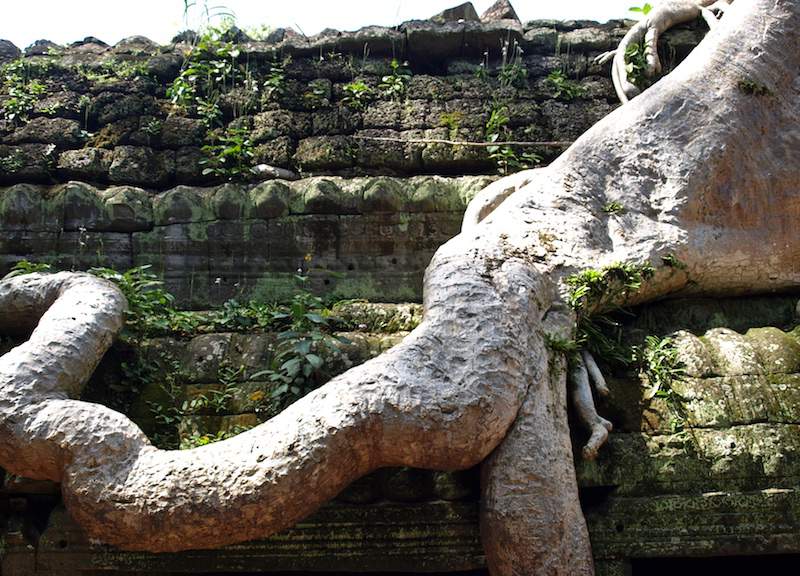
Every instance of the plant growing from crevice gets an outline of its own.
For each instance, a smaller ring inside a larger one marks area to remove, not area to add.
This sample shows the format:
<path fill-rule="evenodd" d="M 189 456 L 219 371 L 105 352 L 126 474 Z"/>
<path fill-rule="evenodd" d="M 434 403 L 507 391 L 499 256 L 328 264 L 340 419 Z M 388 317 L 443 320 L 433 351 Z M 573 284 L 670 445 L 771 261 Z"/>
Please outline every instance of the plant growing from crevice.
<path fill-rule="evenodd" d="M 148 121 L 142 125 L 141 130 L 145 134 L 147 141 L 148 146 L 150 146 L 152 138 L 160 136 L 162 129 L 162 123 L 160 119 L 155 118 Z"/>
<path fill-rule="evenodd" d="M 580 349 L 576 340 L 557 335 L 545 333 L 544 335 L 545 343 L 550 350 L 564 354 L 572 361 Z"/>
<path fill-rule="evenodd" d="M 568 287 L 567 302 L 576 314 L 576 342 L 579 347 L 588 349 L 596 357 L 628 366 L 632 360 L 631 351 L 621 345 L 621 327 L 611 313 L 621 311 L 620 305 L 629 296 L 639 291 L 643 283 L 652 278 L 656 270 L 649 264 L 617 263 L 598 269 L 588 269 L 568 276 L 565 280 Z"/>
<path fill-rule="evenodd" d="M 526 87 L 527 79 L 527 70 L 524 64 L 523 57 L 523 51 L 520 45 L 515 40 L 509 41 L 508 39 L 503 41 L 501 48 L 501 63 L 498 72 L 498 83 L 501 91 L 507 91 L 514 88 L 522 88 Z"/>
<path fill-rule="evenodd" d="M 763 84 L 750 79 L 741 79 L 737 82 L 737 86 L 743 93 L 758 96 L 771 96 L 773 93 L 767 86 Z"/>
<path fill-rule="evenodd" d="M 132 268 L 124 272 L 118 272 L 110 268 L 99 267 L 90 269 L 88 272 L 115 283 L 128 301 L 128 307 L 125 318 L 125 326 L 122 333 L 123 338 L 134 339 L 165 332 L 170 329 L 171 313 L 174 309 L 174 296 L 164 289 L 163 284 L 156 275 L 151 272 L 149 264 Z"/>
<path fill-rule="evenodd" d="M 685 404 L 687 399 L 674 389 L 674 384 L 685 377 L 686 373 L 685 366 L 679 358 L 679 352 L 672 338 L 660 338 L 651 335 L 646 337 L 643 345 L 634 348 L 633 357 L 638 367 L 638 373 L 644 389 L 643 399 L 647 401 L 657 398 L 664 400 L 671 414 L 670 426 L 673 432 L 679 431 L 683 428 L 687 415 Z"/>
<path fill-rule="evenodd" d="M 648 42 L 634 42 L 627 46 L 624 54 L 625 68 L 627 79 L 634 85 L 642 91 L 649 86 L 651 82 L 647 75 L 648 68 L 646 50 L 647 52 Z"/>
<path fill-rule="evenodd" d="M 167 96 L 176 107 L 182 110 L 194 109 L 209 129 L 220 124 L 222 116 L 219 106 L 222 95 L 241 85 L 248 76 L 248 69 L 236 62 L 241 52 L 234 44 L 225 40 L 225 30 L 221 28 L 209 27 L 199 37 L 185 58 L 183 66 L 179 74 L 167 89 Z"/>
<path fill-rule="evenodd" d="M 121 80 L 131 80 L 149 77 L 149 72 L 145 62 L 134 62 L 122 60 L 111 59 L 92 66 L 80 65 L 74 68 L 75 72 L 82 78 L 91 84 L 100 85 L 107 84 Z"/>
<path fill-rule="evenodd" d="M 439 120 L 439 126 L 448 128 L 450 138 L 455 139 L 458 133 L 463 116 L 462 112 L 455 110 L 456 111 L 441 113 Z"/>
<path fill-rule="evenodd" d="M 24 160 L 22 152 L 17 148 L 6 155 L 0 156 L 0 171 L 1 171 L 7 174 L 12 174 L 16 172 L 24 166 Z"/>
<path fill-rule="evenodd" d="M 488 50 L 484 51 L 482 60 L 475 68 L 473 73 L 474 77 L 484 82 L 487 82 L 489 78 L 489 54 Z"/>
<path fill-rule="evenodd" d="M 213 433 L 206 433 L 194 432 L 181 438 L 179 446 L 180 450 L 186 450 L 210 444 L 231 438 L 249 430 L 250 428 L 245 426 L 238 425 L 223 429 Z"/>
<path fill-rule="evenodd" d="M 506 175 L 516 171 L 529 168 L 541 162 L 541 157 L 533 152 L 518 154 L 511 145 L 503 144 L 503 140 L 507 138 L 509 131 L 507 126 L 510 120 L 508 113 L 508 108 L 505 104 L 495 101 L 490 109 L 485 129 L 486 141 L 492 144 L 487 149 L 489 157 L 496 165 L 500 174 Z"/>
<path fill-rule="evenodd" d="M 602 207 L 602 211 L 607 214 L 611 215 L 622 214 L 626 211 L 623 205 L 616 201 L 610 201 Z"/>
<path fill-rule="evenodd" d="M 9 278 L 22 275 L 34 273 L 47 273 L 51 271 L 51 265 L 46 263 L 38 262 L 33 262 L 23 259 L 23 260 L 16 262 L 9 272 L 4 278 Z"/>
<path fill-rule="evenodd" d="M 365 109 L 367 104 L 371 101 L 374 93 L 372 89 L 364 81 L 357 80 L 344 85 L 343 87 L 344 95 L 342 99 L 343 104 L 352 110 L 357 111 L 361 111 Z"/>
<path fill-rule="evenodd" d="M 310 82 L 307 91 L 303 93 L 303 102 L 306 107 L 311 110 L 316 110 L 328 105 L 328 91 L 325 86 L 315 82 Z"/>
<path fill-rule="evenodd" d="M 670 253 L 661 257 L 662 262 L 667 266 L 679 270 L 686 270 L 688 267 L 686 263 L 682 261 L 674 254 Z"/>
<path fill-rule="evenodd" d="M 381 81 L 378 86 L 382 96 L 394 100 L 401 100 L 405 98 L 407 86 L 411 76 L 411 72 L 408 68 L 406 63 L 401 64 L 397 59 L 392 59 L 390 63 L 391 74 L 382 76 Z"/>
<path fill-rule="evenodd" d="M 183 401 L 180 407 L 180 412 L 185 415 L 192 414 L 209 413 L 213 415 L 221 415 L 228 411 L 230 403 L 240 389 L 245 370 L 243 366 L 236 368 L 232 367 L 228 362 L 222 362 L 218 371 L 219 385 L 215 388 L 210 388 L 203 392 L 195 394 Z"/>
<path fill-rule="evenodd" d="M 229 180 L 240 180 L 250 176 L 254 154 L 253 145 L 246 129 L 229 127 L 215 135 L 214 143 L 203 145 L 202 150 L 206 157 L 199 162 L 203 166 L 202 175 L 211 175 Z"/>
<path fill-rule="evenodd" d="M 33 77 L 29 66 L 23 60 L 19 59 L 0 66 L 0 75 L 2 79 L 0 107 L 2 111 L 4 119 L 13 126 L 18 126 L 27 122 L 36 104 L 46 91 L 46 86 L 38 79 Z"/>
<path fill-rule="evenodd" d="M 303 289 L 293 297 L 286 309 L 275 313 L 273 317 L 281 326 L 277 338 L 278 342 L 269 368 L 255 373 L 250 376 L 251 381 L 266 378 L 275 384 L 269 394 L 261 398 L 260 412 L 276 413 L 323 383 L 320 378 L 326 357 L 332 353 L 336 343 L 348 343 L 347 339 L 331 333 L 331 323 L 333 319 L 320 298 Z M 302 287 L 309 279 L 305 276 L 295 276 Z"/>
<path fill-rule="evenodd" d="M 86 94 L 84 94 L 79 97 L 78 102 L 78 106 L 82 114 L 83 124 L 82 131 L 84 134 L 88 134 L 89 124 L 89 118 L 91 113 L 92 107 L 92 100 L 90 96 Z"/>
<path fill-rule="evenodd" d="M 569 79 L 561 69 L 557 69 L 550 72 L 545 79 L 545 83 L 549 89 L 553 97 L 557 99 L 569 102 L 585 94 L 585 89 L 578 83 Z"/>
<path fill-rule="evenodd" d="M 263 81 L 262 104 L 276 101 L 285 94 L 286 86 L 286 68 L 291 62 L 291 57 L 289 56 L 280 61 L 272 61 L 269 65 L 265 80 Z"/>

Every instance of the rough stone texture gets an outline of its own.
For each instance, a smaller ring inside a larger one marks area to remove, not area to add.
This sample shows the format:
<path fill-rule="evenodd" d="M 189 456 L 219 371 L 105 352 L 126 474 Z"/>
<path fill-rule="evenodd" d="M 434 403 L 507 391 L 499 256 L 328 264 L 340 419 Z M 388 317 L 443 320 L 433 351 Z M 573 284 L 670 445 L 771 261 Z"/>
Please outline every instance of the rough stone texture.
<path fill-rule="evenodd" d="M 97 182 L 106 180 L 112 161 L 112 152 L 108 150 L 97 148 L 81 148 L 83 149 L 65 151 L 60 154 L 57 167 L 62 174 L 67 178 L 74 178 Z"/>
<path fill-rule="evenodd" d="M 479 17 L 482 22 L 486 22 L 502 20 L 515 20 L 519 23 L 519 18 L 509 0 L 498 0 L 493 4 Z"/>
<path fill-rule="evenodd" d="M 4 62 L 16 59 L 22 54 L 18 47 L 8 40 L 2 39 L 0 42 L 0 61 Z"/>
<path fill-rule="evenodd" d="M 13 185 L 0 190 L 0 274 L 21 259 L 59 264 L 70 269 L 116 263 L 123 268 L 148 264 L 163 277 L 181 307 L 203 308 L 234 298 L 273 300 L 294 292 L 294 275 L 299 267 L 309 273 L 315 290 L 343 297 L 390 301 L 420 301 L 423 270 L 437 247 L 457 233 L 465 204 L 493 177 L 419 177 L 409 178 L 316 178 L 287 183 L 277 181 L 254 185 L 224 185 L 204 188 L 179 186 L 155 195 L 135 186 L 96 187 L 78 182 L 54 186 Z M 67 173 L 91 173 L 95 164 L 109 161 L 110 152 L 99 148 L 63 152 L 59 168 Z M 119 147 L 119 171 L 131 168 L 122 161 L 149 149 Z M 64 232 L 75 232 L 74 241 L 68 242 Z M 62 234 L 60 248 L 53 245 Z"/>
<path fill-rule="evenodd" d="M 33 119 L 11 134 L 6 140 L 11 143 L 51 143 L 61 147 L 74 147 L 82 144 L 83 140 L 81 136 L 79 124 L 77 121 L 61 118 L 49 118 L 39 117 Z"/>
<path fill-rule="evenodd" d="M 523 28 L 502 1 L 495 6 L 504 18 L 480 23 L 470 15 L 466 22 L 410 21 L 397 30 L 372 26 L 355 32 L 327 31 L 308 40 L 297 34 L 275 43 L 246 41 L 239 46 L 242 62 L 258 62 L 247 70 L 260 85 L 269 78 L 268 65 L 278 53 L 293 57 L 286 69 L 282 96 L 270 99 L 236 90 L 221 95 L 223 127 L 248 127 L 257 163 L 314 173 L 411 175 L 425 173 L 496 173 L 485 149 L 409 142 L 419 138 L 483 141 L 491 101 L 500 97 L 508 106 L 510 132 L 503 137 L 525 141 L 570 142 L 613 108 L 613 89 L 603 67 L 587 64 L 597 54 L 616 45 L 625 31 L 618 21 L 603 25 L 582 21 L 571 25 L 537 22 Z M 54 145 L 59 173 L 35 168 L 35 161 L 0 163 L 0 181 L 10 183 L 68 177 L 162 188 L 175 184 L 211 183 L 197 162 L 207 157 L 199 149 L 213 140 L 194 108 L 178 109 L 165 97 L 166 89 L 179 73 L 187 44 L 156 47 L 146 38 L 132 37 L 111 48 L 93 39 L 64 48 L 41 40 L 22 57 L 46 91 L 34 101 L 30 121 L 16 125 L 0 122 L 0 146 L 21 144 Z M 527 74 L 514 90 L 501 89 L 499 77 L 503 69 L 500 44 L 510 41 L 524 50 L 520 66 Z M 552 94 L 541 88 L 548 74 L 557 69 L 587 88 L 578 98 L 551 107 Z M 407 61 L 412 74 L 404 98 L 383 95 L 379 85 L 392 57 Z M 685 29 L 664 39 L 679 62 L 703 34 L 698 29 Z M 344 87 L 355 80 L 364 81 L 373 91 L 363 110 L 355 110 L 346 103 Z M 548 146 L 517 148 L 517 153 L 533 150 L 549 163 L 564 147 Z M 113 160 L 100 159 L 94 149 L 108 149 Z M 481 80 L 474 76 L 480 65 L 488 71 Z M 532 117 L 530 108 L 542 109 Z M 2 147 L 0 159 L 9 156 Z"/>
<path fill-rule="evenodd" d="M 471 2 L 466 2 L 459 5 L 445 10 L 431 17 L 430 21 L 440 24 L 448 22 L 477 21 L 481 21 Z"/>
<path fill-rule="evenodd" d="M 16 182 L 51 182 L 53 178 L 55 159 L 55 146 L 51 144 L 38 144 L 23 144 L 15 146 L 11 146 L 0 144 L 0 184 Z"/>
<path fill-rule="evenodd" d="M 174 156 L 166 151 L 156 153 L 149 148 L 129 146 L 120 146 L 115 148 L 109 170 L 109 181 L 117 183 L 127 183 L 135 185 L 163 186 L 172 180 L 175 168 Z"/>

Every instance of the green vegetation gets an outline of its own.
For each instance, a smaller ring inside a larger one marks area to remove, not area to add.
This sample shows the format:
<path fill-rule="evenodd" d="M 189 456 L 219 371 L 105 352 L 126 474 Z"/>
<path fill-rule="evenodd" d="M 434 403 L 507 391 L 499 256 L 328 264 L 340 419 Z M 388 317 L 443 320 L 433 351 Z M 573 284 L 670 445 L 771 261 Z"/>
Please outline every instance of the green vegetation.
<path fill-rule="evenodd" d="M 36 263 L 25 260 L 16 262 L 9 273 L 4 277 L 9 278 L 32 273 L 46 273 L 51 272 L 51 265 L 44 263 Z"/>
<path fill-rule="evenodd" d="M 546 78 L 545 83 L 550 90 L 553 97 L 564 101 L 570 101 L 582 96 L 585 94 L 585 89 L 579 84 L 567 78 L 562 70 L 557 69 L 550 72 Z"/>
<path fill-rule="evenodd" d="M 407 67 L 407 63 L 402 64 L 396 59 L 392 59 L 390 63 L 391 73 L 382 77 L 378 87 L 381 92 L 382 96 L 395 100 L 401 100 L 405 98 L 407 86 L 411 76 L 411 72 Z"/>
<path fill-rule="evenodd" d="M 319 81 L 316 80 L 309 83 L 307 91 L 303 93 L 303 99 L 305 106 L 312 110 L 316 110 L 329 105 L 329 92 L 326 86 Z"/>
<path fill-rule="evenodd" d="M 194 394 L 191 398 L 184 401 L 181 405 L 181 412 L 186 413 L 209 413 L 217 415 L 224 414 L 229 408 L 229 404 L 238 390 L 240 381 L 244 374 L 244 367 L 234 368 L 228 365 L 222 365 L 218 371 L 219 383 L 219 388 L 209 388 L 206 392 Z"/>
<path fill-rule="evenodd" d="M 281 63 L 272 62 L 266 81 L 261 85 L 253 78 L 248 64 L 239 64 L 240 49 L 227 39 L 229 28 L 232 24 L 228 22 L 227 27 L 209 27 L 199 36 L 186 57 L 180 73 L 167 89 L 167 96 L 180 111 L 191 113 L 202 119 L 208 130 L 223 126 L 223 115 L 221 107 L 223 96 L 238 91 L 244 92 L 245 98 L 232 98 L 233 116 L 237 117 L 247 114 L 259 95 L 262 101 L 273 99 L 282 94 L 285 76 L 284 69 L 285 61 Z"/>
<path fill-rule="evenodd" d="M 273 315 L 274 319 L 285 322 L 278 334 L 278 343 L 270 367 L 251 376 L 252 381 L 265 377 L 276 384 L 269 394 L 260 398 L 261 410 L 274 414 L 322 384 L 320 377 L 325 362 L 324 358 L 332 354 L 337 343 L 348 343 L 347 339 L 333 334 L 331 330 L 331 315 L 324 307 L 321 299 L 307 292 L 300 292 L 294 297 L 286 310 Z M 298 281 L 305 282 L 306 277 L 298 277 Z"/>
<path fill-rule="evenodd" d="M 627 365 L 631 362 L 631 352 L 620 345 L 621 336 L 619 323 L 615 321 L 610 312 L 617 311 L 626 297 L 637 292 L 641 288 L 642 284 L 653 276 L 655 271 L 650 264 L 616 263 L 599 269 L 588 269 L 567 277 L 566 282 L 570 289 L 568 296 L 568 303 L 575 312 L 577 321 L 576 340 L 577 346 L 586 348 L 597 357 Z"/>
<path fill-rule="evenodd" d="M 505 91 L 515 88 L 522 88 L 526 87 L 527 81 L 527 71 L 522 57 L 523 53 L 521 48 L 514 39 L 511 43 L 507 40 L 503 42 L 501 49 L 502 58 L 500 68 L 498 72 L 498 81 L 501 91 Z"/>
<path fill-rule="evenodd" d="M 654 336 L 647 336 L 643 346 L 637 348 L 635 356 L 639 363 L 642 382 L 647 386 L 648 390 L 645 394 L 645 400 L 657 397 L 665 398 L 674 393 L 670 386 L 685 375 L 685 368 L 679 359 L 677 350 L 671 338 L 658 338 Z"/>
<path fill-rule="evenodd" d="M 602 211 L 607 214 L 612 215 L 617 214 L 621 214 L 625 212 L 624 206 L 618 202 L 614 201 L 610 201 L 602 207 Z"/>
<path fill-rule="evenodd" d="M 662 262 L 667 266 L 673 268 L 681 270 L 687 270 L 687 265 L 676 256 L 671 253 L 661 257 Z"/>
<path fill-rule="evenodd" d="M 263 83 L 262 103 L 275 101 L 285 94 L 286 85 L 286 68 L 291 62 L 291 57 L 288 56 L 281 61 L 275 61 L 270 64 L 267 73 L 266 78 Z"/>
<path fill-rule="evenodd" d="M 503 143 L 511 137 L 509 104 L 516 89 L 527 87 L 527 70 L 524 64 L 522 48 L 514 41 L 505 40 L 501 46 L 502 59 L 497 73 L 498 85 L 491 104 L 488 109 L 488 117 L 485 127 L 485 141 L 490 145 L 486 148 L 489 159 L 495 163 L 500 174 L 506 175 L 516 171 L 529 168 L 541 161 L 541 157 L 534 152 L 519 153 L 509 144 Z M 483 61 L 476 71 L 476 76 L 486 79 L 488 75 L 488 52 L 485 52 Z"/>
<path fill-rule="evenodd" d="M 342 103 L 349 108 L 355 111 L 363 111 L 373 96 L 373 90 L 367 84 L 360 80 L 356 80 L 343 86 L 344 96 L 342 99 Z"/>
<path fill-rule="evenodd" d="M 133 398 L 143 390 L 157 387 L 159 399 L 146 401 L 156 427 L 153 433 L 153 443 L 164 448 L 188 448 L 220 440 L 245 430 L 241 426 L 211 434 L 187 431 L 188 417 L 196 415 L 221 415 L 230 413 L 230 403 L 237 395 L 243 395 L 242 385 L 249 381 L 265 379 L 271 383 L 268 393 L 256 392 L 249 396 L 250 401 L 256 403 L 256 411 L 261 417 L 268 418 L 322 384 L 327 379 L 326 366 L 339 344 L 350 342 L 333 333 L 334 326 L 341 323 L 323 301 L 306 290 L 307 276 L 296 276 L 297 292 L 288 301 L 269 303 L 227 301 L 220 309 L 207 312 L 179 311 L 173 307 L 174 298 L 146 265 L 121 272 L 106 268 L 93 268 L 89 272 L 117 284 L 128 301 L 124 327 L 120 337 L 122 350 L 126 350 L 129 358 L 121 363 L 121 381 L 105 391 L 112 396 L 110 405 L 127 411 Z M 182 365 L 169 352 L 147 353 L 141 346 L 146 338 L 161 335 L 184 337 L 207 333 L 232 331 L 247 332 L 269 331 L 277 333 L 276 342 L 269 351 L 271 361 L 267 369 L 248 375 L 242 366 L 220 365 L 218 372 L 218 385 L 188 396 L 181 380 Z M 50 271 L 50 265 L 21 261 L 11 271 L 16 275 Z"/>
<path fill-rule="evenodd" d="M 633 6 L 629 8 L 629 12 L 631 12 L 645 16 L 652 10 L 652 5 L 648 3 L 643 4 L 645 5 L 639 6 Z"/>
<path fill-rule="evenodd" d="M 83 130 L 85 133 L 88 129 L 89 123 L 89 117 L 91 113 L 92 105 L 92 100 L 90 96 L 86 94 L 84 94 L 79 97 L 78 104 L 79 109 L 82 111 L 83 123 Z"/>
<path fill-rule="evenodd" d="M 648 44 L 644 42 L 632 43 L 626 48 L 624 56 L 627 79 L 633 84 L 642 91 L 650 85 L 650 79 L 646 76 L 647 64 L 647 58 L 646 53 Z"/>
<path fill-rule="evenodd" d="M 220 430 L 215 433 L 207 433 L 193 432 L 189 435 L 181 438 L 179 448 L 182 450 L 195 448 L 230 438 L 249 430 L 250 428 L 243 426 L 233 426 L 231 428 Z"/>
<path fill-rule="evenodd" d="M 154 274 L 149 271 L 150 266 L 139 266 L 122 273 L 109 268 L 93 268 L 88 271 L 97 276 L 108 280 L 116 284 L 128 301 L 128 306 L 123 336 L 133 339 L 165 332 L 177 331 L 191 326 L 182 326 L 175 316 L 177 312 L 173 307 L 174 297 L 163 289 L 163 285 Z"/>
<path fill-rule="evenodd" d="M 275 330 L 300 321 L 295 315 L 302 311 L 301 315 L 312 314 L 315 320 L 318 316 L 325 321 L 319 323 L 327 327 L 334 317 L 330 309 L 324 306 L 321 300 L 307 292 L 303 287 L 307 277 L 296 276 L 298 287 L 295 295 L 286 304 L 251 301 L 243 304 L 234 299 L 226 301 L 219 309 L 206 312 L 183 311 L 174 308 L 174 297 L 164 289 L 162 281 L 145 265 L 121 273 L 109 268 L 91 268 L 89 272 L 112 282 L 118 286 L 128 301 L 125 326 L 122 337 L 131 340 L 147 337 L 170 335 L 185 337 L 203 333 L 224 332 L 254 332 Z M 19 274 L 34 272 L 50 271 L 49 265 L 21 261 L 12 270 Z"/>
<path fill-rule="evenodd" d="M 3 98 L 0 102 L 4 119 L 13 125 L 20 125 L 27 122 L 37 102 L 46 91 L 45 85 L 38 79 L 34 77 L 31 68 L 23 60 L 19 59 L 0 66 L 0 78 L 2 82 L 0 94 Z"/>
<path fill-rule="evenodd" d="M 653 336 L 647 336 L 643 346 L 634 348 L 633 356 L 639 368 L 639 376 L 645 389 L 644 400 L 659 398 L 665 401 L 672 415 L 670 424 L 673 432 L 679 431 L 683 427 L 686 416 L 685 399 L 674 389 L 673 384 L 685 376 L 685 367 L 679 359 L 679 354 L 674 342 L 671 338 L 660 338 Z"/>
<path fill-rule="evenodd" d="M 540 162 L 541 158 L 538 154 L 531 152 L 519 154 L 508 144 L 503 144 L 503 140 L 507 138 L 509 131 L 507 125 L 510 120 L 507 106 L 495 100 L 491 107 L 485 129 L 486 141 L 493 144 L 486 148 L 490 159 L 494 161 L 500 174 L 506 175 L 522 169 L 526 169 Z"/>
<path fill-rule="evenodd" d="M 111 59 L 92 66 L 78 65 L 75 69 L 79 76 L 91 83 L 100 85 L 106 84 L 120 80 L 131 80 L 139 78 L 145 78 L 149 76 L 147 66 L 145 62 L 134 62 L 123 60 Z"/>
<path fill-rule="evenodd" d="M 448 128 L 452 138 L 457 133 L 460 126 L 460 123 L 463 118 L 463 113 L 457 110 L 456 111 L 443 113 L 439 116 L 439 126 Z"/>
<path fill-rule="evenodd" d="M 489 56 L 488 51 L 485 51 L 483 55 L 482 61 L 475 67 L 474 74 L 475 78 L 485 82 L 488 81 L 489 75 L 488 69 L 489 67 Z"/>
<path fill-rule="evenodd" d="M 252 160 L 254 155 L 252 143 L 248 136 L 248 131 L 244 129 L 228 127 L 225 131 L 215 133 L 214 143 L 203 145 L 202 150 L 207 157 L 199 162 L 203 167 L 202 175 L 211 175 L 231 180 L 243 179 L 251 174 Z"/>
<path fill-rule="evenodd" d="M 756 96 L 770 96 L 774 93 L 765 85 L 749 79 L 740 79 L 737 84 L 737 86 L 743 93 Z"/>
<path fill-rule="evenodd" d="M 565 280 L 571 289 L 567 300 L 577 315 L 577 338 L 573 341 L 545 336 L 551 349 L 563 352 L 572 360 L 576 351 L 582 348 L 588 349 L 596 358 L 625 367 L 635 367 L 645 389 L 644 400 L 659 398 L 665 401 L 672 415 L 671 424 L 673 431 L 681 430 L 686 417 L 685 400 L 674 388 L 673 384 L 685 376 L 685 366 L 680 362 L 678 351 L 672 339 L 646 336 L 642 345 L 630 347 L 623 344 L 621 326 L 613 317 L 613 312 L 620 312 L 620 302 L 640 289 L 643 283 L 653 276 L 655 270 L 648 264 L 617 263 L 600 269 L 589 269 L 570 276 Z"/>
<path fill-rule="evenodd" d="M 17 149 L 4 156 L 0 156 L 0 171 L 11 174 L 23 167 L 24 163 L 23 156 L 20 150 Z"/>
<path fill-rule="evenodd" d="M 579 350 L 578 343 L 574 340 L 551 334 L 544 334 L 545 343 L 551 350 L 565 354 L 570 361 L 574 360 L 574 356 Z"/>
<path fill-rule="evenodd" d="M 591 314 L 608 305 L 614 305 L 640 289 L 643 283 L 654 275 L 655 269 L 649 264 L 637 264 L 620 262 L 598 269 L 588 269 L 567 277 L 566 282 L 570 289 L 568 301 L 573 310 L 582 314 Z"/>
<path fill-rule="evenodd" d="M 160 136 L 162 129 L 162 123 L 160 119 L 154 118 L 144 123 L 141 127 L 141 131 L 146 135 L 148 142 L 148 146 L 152 145 L 151 144 L 151 139 Z"/>

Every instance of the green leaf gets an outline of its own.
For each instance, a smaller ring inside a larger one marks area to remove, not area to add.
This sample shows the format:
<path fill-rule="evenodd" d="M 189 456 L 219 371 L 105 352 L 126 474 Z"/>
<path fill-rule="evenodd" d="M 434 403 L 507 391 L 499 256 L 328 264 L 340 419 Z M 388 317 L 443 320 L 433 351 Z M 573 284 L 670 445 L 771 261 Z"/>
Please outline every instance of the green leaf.
<path fill-rule="evenodd" d="M 303 355 L 310 353 L 312 342 L 309 340 L 302 340 L 294 344 L 294 349 L 298 354 Z"/>
<path fill-rule="evenodd" d="M 300 371 L 301 363 L 300 359 L 296 357 L 289 359 L 281 365 L 281 369 L 285 372 L 290 376 L 294 376 Z"/>
<path fill-rule="evenodd" d="M 257 380 L 263 376 L 270 376 L 276 373 L 272 370 L 266 369 L 268 370 L 260 370 L 254 374 L 250 375 L 250 380 Z"/>

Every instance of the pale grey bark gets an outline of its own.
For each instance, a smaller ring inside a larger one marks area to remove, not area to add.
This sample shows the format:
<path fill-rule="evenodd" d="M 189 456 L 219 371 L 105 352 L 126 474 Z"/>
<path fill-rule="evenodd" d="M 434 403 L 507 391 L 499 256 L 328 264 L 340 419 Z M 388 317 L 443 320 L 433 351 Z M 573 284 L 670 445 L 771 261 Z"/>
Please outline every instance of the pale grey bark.
<path fill-rule="evenodd" d="M 733 0 L 669 0 L 658 4 L 628 31 L 616 50 L 604 54 L 597 58 L 597 62 L 604 63 L 612 58 L 612 80 L 618 97 L 624 104 L 642 91 L 628 77 L 626 68 L 625 53 L 629 46 L 636 44 L 643 44 L 646 58 L 646 69 L 644 73 L 646 78 L 653 78 L 663 70 L 657 51 L 659 37 L 667 30 L 679 24 L 692 21 L 701 15 L 711 29 L 716 27 L 717 14 L 723 14 Z"/>
<path fill-rule="evenodd" d="M 497 185 L 505 201 L 486 200 L 473 210 L 464 231 L 436 252 L 425 278 L 425 321 L 391 351 L 336 378 L 268 422 L 233 439 L 184 452 L 157 451 L 128 419 L 103 407 L 68 399 L 76 394 L 120 323 L 121 297 L 106 284 L 80 275 L 32 276 L 0 283 L 0 326 L 9 328 L 45 313 L 30 341 L 0 359 L 0 465 L 15 473 L 61 481 L 65 504 L 90 535 L 124 548 L 163 551 L 213 547 L 263 536 L 291 526 L 361 475 L 381 466 L 405 465 L 439 469 L 466 468 L 483 461 L 482 527 L 492 574 L 592 574 L 591 551 L 578 501 L 566 417 L 566 366 L 546 350 L 544 334 L 571 334 L 575 317 L 563 302 L 565 276 L 578 270 L 620 261 L 653 263 L 658 273 L 633 299 L 643 301 L 679 291 L 729 294 L 795 288 L 800 280 L 800 240 L 795 233 L 800 211 L 799 46 L 800 6 L 791 0 L 736 2 L 698 49 L 672 74 L 595 126 L 549 167 L 515 176 L 509 186 Z M 660 265 L 668 253 L 687 263 L 686 271 Z M 625 214 L 606 215 L 601 208 L 612 200 L 625 206 Z M 742 89 L 742 80 L 767 88 L 770 95 L 757 95 Z"/>

